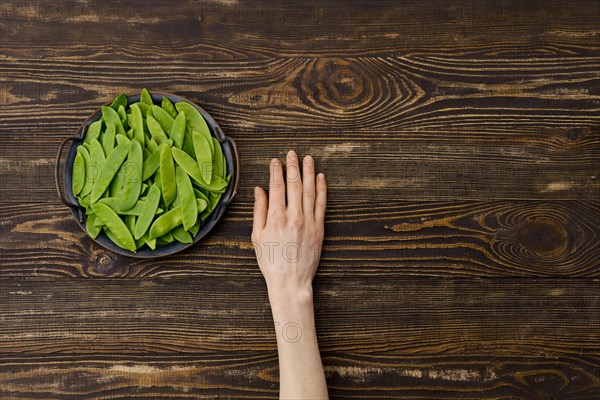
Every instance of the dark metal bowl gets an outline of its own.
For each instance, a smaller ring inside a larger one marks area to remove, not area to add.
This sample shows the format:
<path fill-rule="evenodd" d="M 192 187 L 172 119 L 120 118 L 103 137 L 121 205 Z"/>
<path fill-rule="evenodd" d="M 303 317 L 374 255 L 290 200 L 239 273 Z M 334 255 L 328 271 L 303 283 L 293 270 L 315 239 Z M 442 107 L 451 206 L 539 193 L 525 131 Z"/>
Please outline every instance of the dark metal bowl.
<path fill-rule="evenodd" d="M 174 103 L 185 101 L 191 104 L 199 111 L 206 121 L 211 133 L 220 142 L 226 162 L 227 173 L 232 175 L 231 181 L 216 207 L 194 237 L 192 243 L 187 244 L 175 241 L 164 245 L 159 245 L 153 250 L 145 246 L 135 253 L 121 248 L 109 239 L 103 231 L 94 241 L 104 248 L 123 255 L 140 258 L 155 258 L 165 256 L 179 252 L 199 241 L 218 223 L 226 208 L 236 196 L 240 173 L 239 168 L 239 158 L 234 139 L 224 135 L 221 129 L 213 118 L 203 109 L 195 103 L 176 95 L 155 92 L 151 94 L 155 104 L 160 105 L 163 95 Z M 85 209 L 78 202 L 72 191 L 72 169 L 78 146 L 83 143 L 86 131 L 90 124 L 101 118 L 102 114 L 100 108 L 87 118 L 79 129 L 76 135 L 63 141 L 58 151 L 55 166 L 55 180 L 58 193 L 62 202 L 70 208 L 80 228 L 87 234 L 85 226 L 86 220 Z M 63 179 L 65 196 L 61 190 L 59 176 L 61 156 L 64 146 L 71 141 L 67 154 Z M 127 95 L 129 104 L 139 101 L 140 95 Z M 104 105 L 110 106 L 110 102 Z"/>

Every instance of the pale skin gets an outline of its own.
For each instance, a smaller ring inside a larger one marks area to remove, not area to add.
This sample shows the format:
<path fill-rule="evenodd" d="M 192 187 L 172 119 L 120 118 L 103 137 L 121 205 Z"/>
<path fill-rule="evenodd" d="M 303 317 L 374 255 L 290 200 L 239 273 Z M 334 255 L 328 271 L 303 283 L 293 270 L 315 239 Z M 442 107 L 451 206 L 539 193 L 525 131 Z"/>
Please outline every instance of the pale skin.
<path fill-rule="evenodd" d="M 270 167 L 269 196 L 261 187 L 255 187 L 255 199 L 252 238 L 259 266 L 266 282 L 276 331 L 280 374 L 280 399 L 291 400 L 308 399 L 315 400 L 329 398 L 315 330 L 312 282 L 318 266 L 324 234 L 324 220 L 326 205 L 326 183 L 324 174 L 315 175 L 315 164 L 311 155 L 303 158 L 301 175 L 298 157 L 294 151 L 289 151 L 286 158 L 286 179 L 284 180 L 282 164 L 278 159 L 271 160 Z"/>

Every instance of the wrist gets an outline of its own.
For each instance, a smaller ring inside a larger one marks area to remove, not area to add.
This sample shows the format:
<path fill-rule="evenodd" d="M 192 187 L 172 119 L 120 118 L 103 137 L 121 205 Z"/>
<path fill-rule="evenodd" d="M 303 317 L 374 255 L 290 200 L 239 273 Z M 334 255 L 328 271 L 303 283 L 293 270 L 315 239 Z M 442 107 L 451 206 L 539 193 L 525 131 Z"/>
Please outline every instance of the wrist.
<path fill-rule="evenodd" d="M 268 289 L 269 299 L 271 306 L 274 315 L 282 313 L 289 314 L 301 314 L 307 311 L 313 312 L 313 295 L 312 286 L 305 287 L 290 289 L 291 288 L 269 287 Z"/>

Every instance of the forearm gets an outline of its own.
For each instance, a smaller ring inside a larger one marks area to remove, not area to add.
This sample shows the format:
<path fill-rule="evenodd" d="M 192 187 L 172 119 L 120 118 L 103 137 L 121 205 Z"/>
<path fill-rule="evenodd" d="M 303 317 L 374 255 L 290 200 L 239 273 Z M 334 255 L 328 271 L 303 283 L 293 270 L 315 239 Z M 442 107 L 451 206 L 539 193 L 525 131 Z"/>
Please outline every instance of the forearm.
<path fill-rule="evenodd" d="M 314 316 L 314 310 L 312 298 L 312 290 L 305 293 L 296 293 L 290 297 L 271 290 L 269 294 L 275 325 L 279 356 L 280 380 L 280 398 L 285 400 L 292 399 L 328 399 L 327 389 L 315 331 Z"/>

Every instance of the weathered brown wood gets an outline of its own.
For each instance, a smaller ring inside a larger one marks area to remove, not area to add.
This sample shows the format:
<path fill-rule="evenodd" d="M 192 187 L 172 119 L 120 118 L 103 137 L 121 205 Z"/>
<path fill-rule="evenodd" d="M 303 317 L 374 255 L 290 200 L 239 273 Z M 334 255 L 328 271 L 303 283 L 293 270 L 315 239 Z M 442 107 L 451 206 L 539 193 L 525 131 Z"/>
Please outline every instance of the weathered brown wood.
<path fill-rule="evenodd" d="M 169 61 L 191 56 L 199 62 L 209 59 L 227 60 L 263 56 L 322 56 L 354 54 L 377 55 L 416 53 L 429 50 L 467 52 L 479 51 L 484 56 L 500 56 L 526 52 L 531 55 L 577 55 L 598 54 L 598 5 L 592 0 L 539 2 L 497 1 L 490 3 L 449 1 L 410 1 L 400 2 L 389 0 L 370 2 L 355 0 L 341 2 L 334 0 L 314 2 L 258 1 L 171 1 L 167 3 L 155 0 L 123 2 L 2 2 L 2 18 L 9 23 L 2 26 L 2 46 L 41 57 L 51 54 L 82 54 L 91 51 L 99 58 L 137 53 L 150 62 L 160 60 L 151 50 L 171 50 Z M 34 29 L 15 29 L 27 25 Z"/>
<path fill-rule="evenodd" d="M 332 399 L 423 398 L 600 399 L 600 268 L 600 40 L 600 8 L 597 1 L 390 1 L 331 0 L 298 3 L 268 0 L 82 2 L 69 1 L 0 1 L 0 279 L 0 398 L 5 399 L 70 399 L 277 398 L 277 364 L 273 327 L 265 290 L 249 240 L 253 185 L 267 185 L 267 161 L 293 148 L 314 155 L 319 169 L 327 174 L 330 191 L 323 258 L 315 283 L 318 333 Z M 123 258 L 102 250 L 81 232 L 54 192 L 52 169 L 59 142 L 74 133 L 87 114 L 122 91 L 137 92 L 143 87 L 184 95 L 204 106 L 239 144 L 242 161 L 241 195 L 206 242 L 167 260 L 145 261 Z"/>
<path fill-rule="evenodd" d="M 230 63 L 225 74 L 221 62 L 163 64 L 154 71 L 134 67 L 134 58 L 115 66 L 110 60 L 91 63 L 84 57 L 65 60 L 54 57 L 56 61 L 6 60 L 2 69 L 7 78 L 4 95 L 8 101 L 3 107 L 0 180 L 3 199 L 17 202 L 55 200 L 52 170 L 59 141 L 75 133 L 79 124 L 100 104 L 122 90 L 138 91 L 140 85 L 190 96 L 215 115 L 227 133 L 238 139 L 242 156 L 242 186 L 249 191 L 270 157 L 279 156 L 290 146 L 312 154 L 329 176 L 333 194 L 358 200 L 368 197 L 411 200 L 520 198 L 595 199 L 600 191 L 600 141 L 598 96 L 592 89 L 600 80 L 600 58 L 559 58 L 521 61 L 441 58 L 436 57 L 283 59 Z M 35 138 L 40 143 L 33 147 L 23 138 L 31 134 L 33 103 L 43 134 Z M 56 92 L 54 81 L 62 79 L 65 91 Z M 142 73 L 144 82 L 131 87 Z M 88 89 L 91 74 L 95 85 Z"/>
<path fill-rule="evenodd" d="M 351 202 L 334 200 L 329 203 L 326 219 L 326 236 L 319 275 L 324 276 L 370 276 L 383 274 L 401 279 L 407 275 L 462 277 L 600 277 L 600 202 L 582 201 L 511 201 L 479 202 L 461 201 L 428 203 L 400 202 Z M 72 214 L 60 206 L 41 204 L 0 204 L 0 276 L 10 277 L 46 276 L 129 277 L 182 276 L 260 276 L 250 239 L 252 202 L 241 198 L 226 211 L 224 221 L 203 242 L 180 254 L 157 260 L 134 260 L 104 250 L 78 228 Z"/>
<path fill-rule="evenodd" d="M 538 396 L 592 399 L 599 391 L 600 294 L 598 282 L 579 280 L 551 280 L 395 279 L 374 276 L 367 280 L 348 277 L 344 279 L 321 278 L 315 288 L 318 334 L 333 398 L 384 396 L 391 398 L 439 397 L 450 398 L 491 398 L 499 396 L 524 399 Z M 0 363 L 0 390 L 16 397 L 75 398 L 85 393 L 94 399 L 109 393 L 125 397 L 134 386 L 144 397 L 205 395 L 246 398 L 276 397 L 277 374 L 273 328 L 265 288 L 258 277 L 214 277 L 209 280 L 203 278 L 131 280 L 0 280 L 3 322 L 0 332 L 3 353 Z"/>

